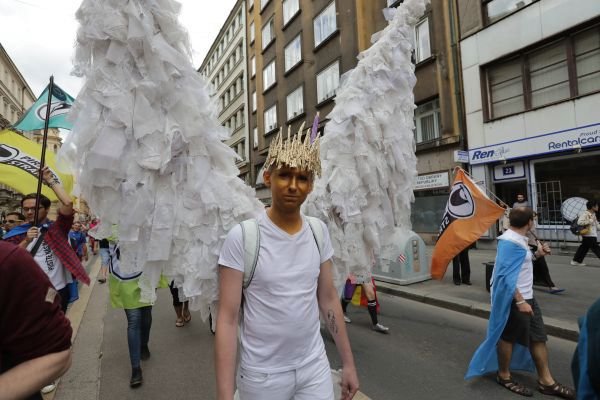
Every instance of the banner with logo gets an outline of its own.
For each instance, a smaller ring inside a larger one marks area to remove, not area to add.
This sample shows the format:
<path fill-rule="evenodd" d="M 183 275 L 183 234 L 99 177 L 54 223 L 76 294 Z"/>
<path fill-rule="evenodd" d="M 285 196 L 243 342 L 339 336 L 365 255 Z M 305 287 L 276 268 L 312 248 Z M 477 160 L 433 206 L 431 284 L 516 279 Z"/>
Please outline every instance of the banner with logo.
<path fill-rule="evenodd" d="M 446 207 L 445 213 L 440 226 L 440 234 L 432 255 L 431 276 L 435 279 L 442 279 L 450 262 L 457 255 L 475 241 L 495 223 L 504 212 L 503 208 L 494 203 L 477 184 L 470 179 L 462 169 L 458 169 Z"/>
<path fill-rule="evenodd" d="M 50 112 L 49 128 L 57 128 L 72 129 L 72 123 L 66 120 L 75 99 L 61 89 L 55 84 L 53 85 Z M 14 126 L 15 129 L 26 131 L 44 129 L 47 108 L 48 96 L 48 86 L 33 105 Z"/>
<path fill-rule="evenodd" d="M 16 191 L 23 194 L 35 193 L 37 190 L 37 186 L 42 146 L 26 138 L 15 132 L 8 130 L 0 131 L 0 183 L 10 187 Z M 71 193 L 73 185 L 73 179 L 71 175 L 62 174 L 57 172 L 55 156 L 52 152 L 47 152 L 45 163 L 60 182 L 67 193 Z M 52 201 L 58 200 L 53 191 L 43 184 L 42 189 L 42 193 Z"/>

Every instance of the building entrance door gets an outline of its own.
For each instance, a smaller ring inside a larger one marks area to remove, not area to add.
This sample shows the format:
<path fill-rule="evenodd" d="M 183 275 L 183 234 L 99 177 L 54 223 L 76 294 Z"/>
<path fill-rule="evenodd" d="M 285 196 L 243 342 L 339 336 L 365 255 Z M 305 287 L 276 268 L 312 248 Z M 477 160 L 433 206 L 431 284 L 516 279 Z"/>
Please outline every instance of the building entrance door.
<path fill-rule="evenodd" d="M 504 202 L 512 209 L 513 203 L 517 201 L 517 194 L 523 194 L 528 199 L 527 183 L 526 179 L 520 181 L 516 181 L 497 183 L 495 185 L 495 195 Z"/>

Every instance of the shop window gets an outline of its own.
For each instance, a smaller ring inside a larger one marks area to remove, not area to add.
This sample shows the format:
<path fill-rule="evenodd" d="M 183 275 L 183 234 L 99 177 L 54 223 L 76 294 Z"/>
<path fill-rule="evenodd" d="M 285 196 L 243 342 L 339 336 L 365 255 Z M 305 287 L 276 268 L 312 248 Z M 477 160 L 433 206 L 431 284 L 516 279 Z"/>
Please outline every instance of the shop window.
<path fill-rule="evenodd" d="M 598 179 L 597 172 L 600 168 L 600 155 L 583 155 L 581 156 L 567 157 L 545 161 L 541 160 L 534 163 L 536 185 L 539 189 L 537 194 L 536 205 L 538 213 L 538 224 L 543 225 L 549 225 L 562 224 L 562 220 L 558 222 L 549 210 L 560 210 L 562 205 L 568 198 L 579 197 L 589 200 L 600 198 L 600 187 L 596 183 Z M 551 196 L 545 188 L 551 184 L 554 188 L 560 187 L 560 196 Z"/>
<path fill-rule="evenodd" d="M 271 42 L 275 39 L 274 22 L 274 18 L 271 18 L 262 29 L 262 48 L 263 50 L 267 48 Z"/>
<path fill-rule="evenodd" d="M 600 90 L 600 27 L 594 27 L 574 36 L 574 48 L 577 77 L 578 92 L 580 95 L 598 91 Z"/>
<path fill-rule="evenodd" d="M 275 105 L 270 108 L 264 112 L 264 120 L 265 134 L 266 134 L 276 129 L 277 129 L 277 109 L 276 105 Z"/>
<path fill-rule="evenodd" d="M 536 0 L 483 0 L 484 6 L 486 11 L 488 24 L 494 22 L 514 12 L 515 12 L 529 4 L 533 3 Z"/>
<path fill-rule="evenodd" d="M 331 2 L 331 4 L 324 9 L 313 21 L 314 27 L 314 35 L 315 47 L 316 47 L 335 32 L 337 28 L 336 11 L 335 2 Z"/>
<path fill-rule="evenodd" d="M 415 110 L 414 117 L 415 115 L 415 139 L 417 143 L 430 142 L 440 137 L 441 127 L 441 116 L 439 104 L 439 99 L 428 102 L 418 106 Z"/>
<path fill-rule="evenodd" d="M 264 91 L 268 90 L 271 87 L 276 83 L 276 79 L 275 60 L 273 60 L 264 68 L 263 73 L 263 83 Z"/>
<path fill-rule="evenodd" d="M 319 73 L 317 75 L 317 102 L 320 103 L 326 100 L 335 96 L 337 88 L 339 87 L 339 62 L 337 61 L 332 64 Z"/>
<path fill-rule="evenodd" d="M 283 3 L 283 25 L 285 25 L 298 13 L 300 9 L 299 4 L 299 0 L 284 0 Z"/>
<path fill-rule="evenodd" d="M 415 201 L 412 205 L 411 217 L 412 227 L 413 231 L 421 233 L 437 233 L 439 230 L 439 226 L 443 218 L 449 193 L 447 189 L 419 191 L 415 192 Z"/>
<path fill-rule="evenodd" d="M 429 26 L 429 22 L 428 18 L 425 18 L 415 26 L 414 34 L 415 36 L 415 58 L 416 64 L 431 57 L 430 33 Z"/>
<path fill-rule="evenodd" d="M 304 112 L 303 107 L 304 103 L 303 102 L 303 87 L 301 86 L 295 90 L 287 96 L 286 100 L 287 106 L 287 119 L 290 120 L 303 113 Z"/>
<path fill-rule="evenodd" d="M 296 65 L 300 62 L 302 58 L 301 45 L 301 36 L 300 34 L 294 38 L 285 48 L 284 52 L 285 64 L 285 70 L 286 72 Z"/>

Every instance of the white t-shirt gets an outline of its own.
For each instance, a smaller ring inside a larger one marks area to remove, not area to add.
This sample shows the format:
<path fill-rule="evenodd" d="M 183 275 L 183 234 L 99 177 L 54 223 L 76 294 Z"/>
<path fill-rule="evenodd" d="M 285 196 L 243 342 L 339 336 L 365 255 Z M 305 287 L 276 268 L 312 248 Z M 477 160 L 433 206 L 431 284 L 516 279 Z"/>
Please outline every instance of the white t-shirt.
<path fill-rule="evenodd" d="M 527 236 L 523 236 L 509 229 L 500 238 L 511 241 L 525 248 L 526 250 L 526 256 L 523 262 L 517 281 L 517 288 L 524 299 L 528 300 L 533 298 L 533 274 L 532 253 L 528 245 L 529 240 Z"/>
<path fill-rule="evenodd" d="M 71 274 L 67 272 L 59 259 L 56 255 L 44 240 L 35 254 L 34 259 L 39 266 L 46 274 L 56 290 L 62 290 L 68 283 L 72 282 Z M 34 240 L 28 245 L 27 250 L 30 251 L 38 240 Z"/>
<path fill-rule="evenodd" d="M 241 348 L 240 363 L 243 368 L 261 373 L 275 373 L 296 369 L 324 354 L 325 350 L 320 331 L 319 311 L 317 299 L 317 287 L 321 264 L 331 258 L 333 254 L 330 238 L 325 225 L 321 222 L 324 231 L 323 250 L 321 255 L 309 225 L 304 216 L 302 229 L 292 236 L 276 226 L 264 212 L 257 218 L 260 234 L 260 246 L 257 265 L 253 278 L 248 288 L 244 290 L 243 319 L 241 327 Z M 244 272 L 244 250 L 241 226 L 237 225 L 228 234 L 220 253 L 219 264 Z"/>

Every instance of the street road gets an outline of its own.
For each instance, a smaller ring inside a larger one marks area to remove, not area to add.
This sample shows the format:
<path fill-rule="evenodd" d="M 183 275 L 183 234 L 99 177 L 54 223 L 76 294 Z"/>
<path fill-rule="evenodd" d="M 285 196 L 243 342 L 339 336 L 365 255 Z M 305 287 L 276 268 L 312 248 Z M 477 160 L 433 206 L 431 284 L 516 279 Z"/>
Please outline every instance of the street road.
<path fill-rule="evenodd" d="M 486 320 L 404 299 L 380 294 L 382 309 L 380 321 L 391 328 L 391 335 L 382 335 L 370 330 L 370 323 L 367 310 L 349 307 L 349 314 L 353 321 L 348 327 L 361 381 L 361 391 L 374 400 L 417 399 L 509 399 L 513 396 L 488 377 L 465 382 L 463 376 L 472 353 L 485 334 Z M 123 310 L 114 310 L 108 306 L 108 285 L 95 285 L 74 346 L 74 362 L 70 372 L 63 379 L 56 396 L 56 400 L 76 400 L 97 398 L 101 400 L 153 399 L 200 400 L 215 399 L 213 352 L 213 337 L 198 314 L 194 313 L 192 322 L 183 328 L 174 327 L 175 318 L 168 289 L 159 289 L 159 300 L 154 308 L 150 347 L 152 354 L 150 360 L 142 362 L 144 385 L 136 390 L 129 389 L 130 371 L 126 338 L 126 320 Z M 552 338 L 549 343 L 552 368 L 558 381 L 570 383 L 569 362 L 576 344 Z M 339 360 L 333 344 L 325 340 L 332 366 L 339 367 Z M 523 380 L 533 387 L 535 379 L 526 373 Z"/>
<path fill-rule="evenodd" d="M 463 377 L 473 352 L 484 338 L 488 320 L 404 299 L 381 294 L 379 298 L 381 305 L 380 322 L 390 327 L 391 334 L 384 335 L 371 331 L 369 314 L 366 309 L 349 306 L 348 313 L 353 322 L 347 325 L 356 362 L 362 391 L 374 400 L 411 399 L 419 400 L 436 399 L 510 399 L 515 397 L 497 384 L 492 376 L 465 381 Z M 559 382 L 571 384 L 570 362 L 576 343 L 550 337 L 549 346 L 551 369 Z M 332 366 L 339 367 L 340 363 L 333 343 L 327 339 L 326 343 Z M 535 375 L 514 373 L 516 377 L 535 389 Z M 535 397 L 546 397 L 536 391 Z"/>

